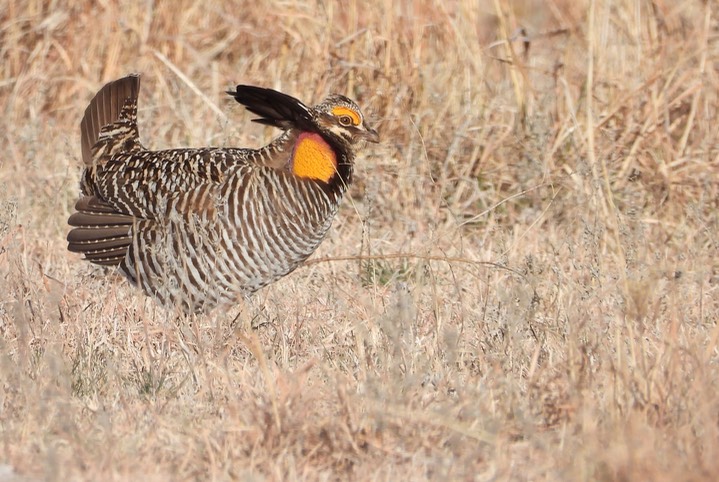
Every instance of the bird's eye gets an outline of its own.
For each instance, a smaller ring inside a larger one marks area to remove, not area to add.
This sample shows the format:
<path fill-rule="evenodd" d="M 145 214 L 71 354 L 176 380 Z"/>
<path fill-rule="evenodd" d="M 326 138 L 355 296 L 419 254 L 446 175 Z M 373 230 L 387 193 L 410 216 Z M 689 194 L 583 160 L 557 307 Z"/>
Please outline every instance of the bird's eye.
<path fill-rule="evenodd" d="M 343 115 L 339 117 L 339 123 L 343 126 L 348 126 L 352 125 L 352 120 L 350 116 L 346 115 Z"/>

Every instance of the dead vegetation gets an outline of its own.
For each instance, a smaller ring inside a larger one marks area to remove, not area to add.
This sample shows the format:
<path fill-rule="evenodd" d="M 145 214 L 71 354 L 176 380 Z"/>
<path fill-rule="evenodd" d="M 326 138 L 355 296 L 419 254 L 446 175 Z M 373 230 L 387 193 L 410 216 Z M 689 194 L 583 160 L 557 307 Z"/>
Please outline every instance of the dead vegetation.
<path fill-rule="evenodd" d="M 714 3 L 696 0 L 372 2 L 123 2 L 7 0 L 0 12 L 0 333 L 0 469 L 31 480 L 289 480 L 293 479 L 424 480 L 715 480 L 719 469 L 719 264 L 718 260 L 719 186 L 719 24 Z M 332 90 L 355 97 L 381 133 L 383 144 L 369 147 L 358 161 L 358 178 L 326 242 L 307 266 L 262 292 L 242 309 L 189 319 L 162 310 L 116 276 L 84 263 L 65 249 L 66 221 L 76 197 L 81 164 L 78 125 L 87 102 L 103 83 L 131 72 L 142 72 L 141 137 L 149 146 L 259 145 L 277 133 L 249 124 L 250 115 L 225 97 L 224 90 L 239 82 L 274 87 L 313 103 Z"/>

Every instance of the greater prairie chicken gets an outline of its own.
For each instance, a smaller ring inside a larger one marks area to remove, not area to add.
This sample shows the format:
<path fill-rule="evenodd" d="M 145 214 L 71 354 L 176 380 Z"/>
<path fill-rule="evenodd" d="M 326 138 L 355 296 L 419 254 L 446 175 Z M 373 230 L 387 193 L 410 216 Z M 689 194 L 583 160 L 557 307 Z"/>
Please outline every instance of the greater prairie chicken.
<path fill-rule="evenodd" d="M 253 120 L 285 131 L 267 146 L 257 149 L 223 148 L 192 148 L 151 151 L 140 144 L 136 118 L 140 76 L 132 75 L 105 85 L 89 103 L 81 123 L 81 148 L 85 167 L 81 181 L 81 196 L 68 222 L 73 228 L 68 235 L 68 249 L 99 265 L 116 266 L 132 282 L 163 303 L 181 306 L 185 312 L 201 312 L 239 299 L 290 273 L 314 252 L 327 233 L 341 199 L 352 180 L 355 147 L 362 141 L 379 142 L 378 134 L 364 122 L 363 114 L 353 101 L 341 95 L 333 95 L 311 108 L 296 99 L 271 89 L 242 85 L 227 93 L 259 118 Z"/>

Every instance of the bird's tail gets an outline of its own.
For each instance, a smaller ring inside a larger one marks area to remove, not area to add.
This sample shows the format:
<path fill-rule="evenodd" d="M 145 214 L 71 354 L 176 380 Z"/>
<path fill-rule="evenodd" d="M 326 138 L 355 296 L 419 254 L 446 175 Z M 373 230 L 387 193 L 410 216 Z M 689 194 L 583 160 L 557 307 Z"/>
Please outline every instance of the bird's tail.
<path fill-rule="evenodd" d="M 137 124 L 137 102 L 140 86 L 140 74 L 132 74 L 126 77 L 106 84 L 91 101 L 86 110 L 80 125 L 82 154 L 83 161 L 86 166 L 91 166 L 99 159 L 105 157 L 112 157 L 113 154 L 141 149 Z"/>

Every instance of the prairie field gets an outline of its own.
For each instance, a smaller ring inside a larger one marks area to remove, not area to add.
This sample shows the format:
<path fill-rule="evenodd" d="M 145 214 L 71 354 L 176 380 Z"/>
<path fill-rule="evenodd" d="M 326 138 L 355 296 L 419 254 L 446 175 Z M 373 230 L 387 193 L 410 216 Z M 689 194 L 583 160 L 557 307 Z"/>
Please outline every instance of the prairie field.
<path fill-rule="evenodd" d="M 694 481 L 719 479 L 719 6 L 715 0 L 246 1 L 0 0 L 0 482 L 50 480 L 405 480 Z M 229 309 L 190 316 L 157 304 L 112 270 L 92 265 L 66 249 L 67 220 L 78 197 L 82 167 L 79 124 L 88 102 L 105 83 L 135 71 L 142 74 L 139 115 L 142 143 L 156 149 L 189 146 L 261 147 L 280 132 L 259 124 L 224 92 L 240 83 L 274 88 L 314 105 L 332 91 L 355 98 L 382 141 L 362 148 L 356 160 L 355 180 L 323 245 L 300 269 Z"/>

